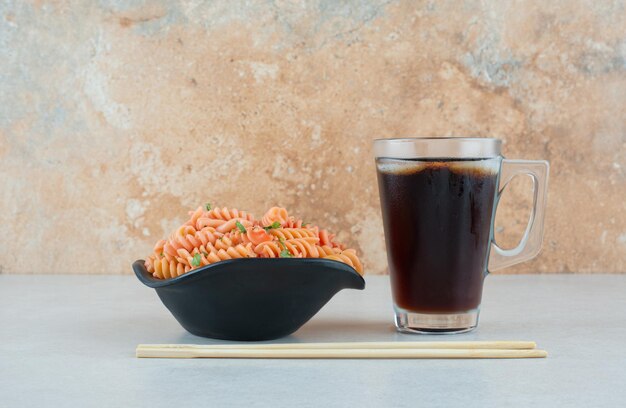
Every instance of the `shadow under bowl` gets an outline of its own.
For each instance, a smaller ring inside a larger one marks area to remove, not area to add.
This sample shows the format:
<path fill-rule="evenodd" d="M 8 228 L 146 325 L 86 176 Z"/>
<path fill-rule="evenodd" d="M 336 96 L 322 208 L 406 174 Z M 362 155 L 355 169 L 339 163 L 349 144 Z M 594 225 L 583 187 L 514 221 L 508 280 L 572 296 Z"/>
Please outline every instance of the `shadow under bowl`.
<path fill-rule="evenodd" d="M 308 321 L 339 291 L 346 288 L 363 290 L 366 282 L 352 267 L 336 261 L 323 259 L 257 258 L 227 260 L 199 268 L 172 279 L 163 280 L 155 278 L 146 270 L 143 259 L 133 262 L 133 269 L 138 279 L 147 286 L 155 289 L 162 302 L 182 326 L 192 334 L 208 338 L 244 341 L 271 340 L 292 334 Z"/>

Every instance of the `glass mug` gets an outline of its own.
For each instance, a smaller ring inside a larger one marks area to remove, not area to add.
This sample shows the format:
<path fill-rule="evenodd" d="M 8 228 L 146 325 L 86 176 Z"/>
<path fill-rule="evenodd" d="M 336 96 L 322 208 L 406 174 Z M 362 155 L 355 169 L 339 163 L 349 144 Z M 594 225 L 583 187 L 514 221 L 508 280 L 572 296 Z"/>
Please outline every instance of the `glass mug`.
<path fill-rule="evenodd" d="M 489 138 L 408 138 L 404 139 L 381 139 L 373 141 L 395 314 L 395 323 L 399 331 L 415 333 L 459 333 L 472 330 L 477 326 L 484 279 L 490 270 L 496 270 L 534 258 L 541 251 L 549 165 L 547 161 L 507 160 L 501 154 L 501 140 Z M 500 248 L 494 241 L 494 220 L 498 201 L 506 185 L 517 175 L 529 175 L 533 181 L 533 206 L 528 225 L 518 247 L 508 250 Z"/>

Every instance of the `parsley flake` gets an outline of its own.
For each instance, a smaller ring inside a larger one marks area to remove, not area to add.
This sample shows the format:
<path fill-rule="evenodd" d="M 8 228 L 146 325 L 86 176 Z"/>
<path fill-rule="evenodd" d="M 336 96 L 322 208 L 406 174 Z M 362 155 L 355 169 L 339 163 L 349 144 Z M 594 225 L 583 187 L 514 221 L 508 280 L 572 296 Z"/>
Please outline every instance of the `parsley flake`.
<path fill-rule="evenodd" d="M 286 246 L 284 238 L 280 237 L 282 238 L 279 238 L 279 243 L 283 248 L 279 255 L 282 258 L 289 258 L 294 257 Z"/>
<path fill-rule="evenodd" d="M 210 211 L 211 209 L 212 208 L 210 203 L 206 203 L 205 207 L 207 211 Z"/>
<path fill-rule="evenodd" d="M 197 253 L 198 254 L 195 254 L 191 262 L 192 266 L 200 266 L 201 262 L 201 254 Z"/>
<path fill-rule="evenodd" d="M 236 221 L 235 225 L 239 230 L 242 233 L 246 233 L 247 231 L 245 227 L 239 222 L 241 221 Z"/>
<path fill-rule="evenodd" d="M 281 225 L 279 221 L 276 221 L 271 224 L 271 225 L 264 227 L 263 227 L 265 231 L 268 231 L 272 229 L 277 229 L 281 227 Z"/>

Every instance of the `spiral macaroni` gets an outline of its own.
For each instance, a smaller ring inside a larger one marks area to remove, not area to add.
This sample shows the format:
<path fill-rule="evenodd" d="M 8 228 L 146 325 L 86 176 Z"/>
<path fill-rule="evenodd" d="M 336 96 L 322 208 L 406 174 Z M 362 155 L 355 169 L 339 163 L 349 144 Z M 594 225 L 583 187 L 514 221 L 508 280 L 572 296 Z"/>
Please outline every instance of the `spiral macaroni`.
<path fill-rule="evenodd" d="M 312 229 L 302 228 L 282 228 L 278 229 L 274 229 L 269 231 L 271 235 L 275 236 L 279 239 L 289 240 L 299 238 L 314 237 L 319 239 L 318 235 L 316 231 Z"/>
<path fill-rule="evenodd" d="M 290 257 L 309 258 L 322 258 L 342 262 L 354 268 L 359 274 L 363 274 L 363 267 L 354 249 L 345 249 L 344 245 L 336 241 L 334 234 L 290 215 L 286 209 L 281 207 L 271 207 L 259 221 L 245 211 L 217 207 L 212 209 L 208 205 L 189 212 L 189 219 L 171 234 L 168 239 L 158 241 L 154 247 L 153 252 L 145 261 L 146 268 L 155 278 L 168 279 L 176 277 L 200 267 L 228 259 L 261 257 L 270 258 Z"/>

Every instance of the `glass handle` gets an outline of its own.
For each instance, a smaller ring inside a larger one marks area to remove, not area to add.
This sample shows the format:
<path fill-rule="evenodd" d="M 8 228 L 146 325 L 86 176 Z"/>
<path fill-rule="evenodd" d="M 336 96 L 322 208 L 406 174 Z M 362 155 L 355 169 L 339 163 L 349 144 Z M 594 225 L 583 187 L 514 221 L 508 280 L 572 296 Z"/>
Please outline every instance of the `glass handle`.
<path fill-rule="evenodd" d="M 512 160 L 504 159 L 501 166 L 500 183 L 497 198 L 498 202 L 505 188 L 512 179 L 519 175 L 529 175 L 533 181 L 533 205 L 528 224 L 521 240 L 514 249 L 501 249 L 495 241 L 495 235 L 492 241 L 488 271 L 493 271 L 532 259 L 537 256 L 541 249 L 543 235 L 549 167 L 549 162 L 540 160 Z"/>

